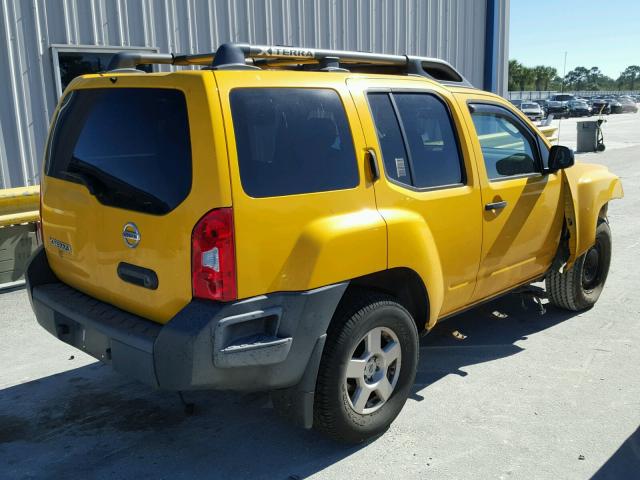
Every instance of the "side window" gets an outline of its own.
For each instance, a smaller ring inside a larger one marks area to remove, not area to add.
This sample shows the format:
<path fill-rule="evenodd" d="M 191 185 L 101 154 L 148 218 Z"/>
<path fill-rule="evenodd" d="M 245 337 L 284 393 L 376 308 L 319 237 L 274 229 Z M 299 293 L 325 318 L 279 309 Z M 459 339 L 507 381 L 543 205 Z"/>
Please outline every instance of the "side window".
<path fill-rule="evenodd" d="M 514 176 L 540 172 L 536 142 L 531 133 L 513 116 L 505 108 L 489 105 L 471 105 L 471 114 L 481 147 L 488 177 L 491 180 Z"/>
<path fill-rule="evenodd" d="M 359 183 L 358 169 L 352 137 L 345 111 L 338 94 L 328 89 L 278 88 L 239 88 L 231 92 L 230 99 L 242 187 L 251 197 L 270 197 L 353 188 Z"/>
<path fill-rule="evenodd" d="M 404 129 L 407 143 L 409 147 L 412 171 L 413 185 L 419 188 L 445 186 L 463 183 L 461 163 L 457 142 L 448 112 L 444 104 L 437 97 L 428 94 L 414 93 L 395 93 L 393 94 Z"/>
<path fill-rule="evenodd" d="M 401 183 L 411 185 L 412 183 L 408 166 L 408 159 L 400 128 L 388 93 L 373 93 L 368 95 L 369 102 L 378 137 L 387 177 L 391 178 Z"/>
<path fill-rule="evenodd" d="M 368 98 L 380 145 L 387 177 L 401 183 L 420 188 L 444 187 L 463 183 L 464 178 L 458 146 L 449 114 L 444 104 L 434 95 L 423 93 L 369 93 Z"/>

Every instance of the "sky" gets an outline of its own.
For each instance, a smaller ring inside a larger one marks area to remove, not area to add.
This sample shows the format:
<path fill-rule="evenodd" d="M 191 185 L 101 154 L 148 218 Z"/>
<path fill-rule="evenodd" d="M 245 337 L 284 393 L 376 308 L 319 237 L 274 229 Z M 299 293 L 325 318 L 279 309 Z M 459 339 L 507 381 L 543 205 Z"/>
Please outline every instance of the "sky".
<path fill-rule="evenodd" d="M 589 68 L 596 66 L 606 75 L 616 79 L 628 65 L 640 65 L 640 0 L 510 0 L 509 59 L 515 59 L 526 66 L 547 65 L 556 68 L 561 77 L 563 73 L 564 53 L 567 52 L 566 72 L 578 66 Z"/>

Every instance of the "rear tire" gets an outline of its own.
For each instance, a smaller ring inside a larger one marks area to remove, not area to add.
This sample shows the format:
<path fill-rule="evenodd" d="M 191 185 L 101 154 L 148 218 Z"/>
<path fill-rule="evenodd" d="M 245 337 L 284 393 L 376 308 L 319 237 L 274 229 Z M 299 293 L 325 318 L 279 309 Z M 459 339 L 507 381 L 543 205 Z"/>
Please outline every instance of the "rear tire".
<path fill-rule="evenodd" d="M 369 291 L 353 291 L 339 308 L 329 328 L 318 374 L 314 403 L 314 428 L 341 442 L 358 443 L 379 435 L 385 431 L 401 411 L 406 401 L 415 378 L 418 359 L 418 332 L 411 314 L 392 297 Z"/>
<path fill-rule="evenodd" d="M 554 269 L 548 273 L 545 280 L 546 288 L 551 304 L 567 310 L 578 311 L 592 307 L 598 299 L 603 289 L 607 277 L 610 264 L 612 247 L 611 234 L 607 221 L 601 220 L 597 226 L 595 244 L 586 253 L 579 257 L 571 268 L 561 273 Z"/>

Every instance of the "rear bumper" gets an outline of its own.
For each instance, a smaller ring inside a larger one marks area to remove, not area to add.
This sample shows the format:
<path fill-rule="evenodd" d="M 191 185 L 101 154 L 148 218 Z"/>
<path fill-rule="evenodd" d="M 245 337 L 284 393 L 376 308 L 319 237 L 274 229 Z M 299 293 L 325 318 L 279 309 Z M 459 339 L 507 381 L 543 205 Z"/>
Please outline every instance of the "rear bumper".
<path fill-rule="evenodd" d="M 43 248 L 36 252 L 27 269 L 26 276 L 28 294 L 38 322 L 55 337 L 111 365 L 117 371 L 156 387 L 169 390 L 218 389 L 249 391 L 283 389 L 299 384 L 303 376 L 315 378 L 315 372 L 308 372 L 307 366 L 316 367 L 321 354 L 327 327 L 347 285 L 343 283 L 303 292 L 270 294 L 225 304 L 193 300 L 165 325 L 147 320 L 90 297 L 58 280 L 49 267 Z"/>

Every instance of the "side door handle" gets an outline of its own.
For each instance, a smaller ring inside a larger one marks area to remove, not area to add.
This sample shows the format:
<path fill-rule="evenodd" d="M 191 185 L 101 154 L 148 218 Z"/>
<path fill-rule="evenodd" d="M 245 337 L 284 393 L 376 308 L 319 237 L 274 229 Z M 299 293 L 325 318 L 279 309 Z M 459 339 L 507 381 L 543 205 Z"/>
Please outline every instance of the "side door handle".
<path fill-rule="evenodd" d="M 488 211 L 497 210 L 505 208 L 507 205 L 507 201 L 499 201 L 497 202 L 492 202 L 485 205 L 485 210 Z"/>
<path fill-rule="evenodd" d="M 377 157 L 374 150 L 369 147 L 366 151 L 366 155 L 368 160 L 372 178 L 372 182 L 377 181 L 380 177 L 380 172 L 379 167 L 377 161 Z"/>

